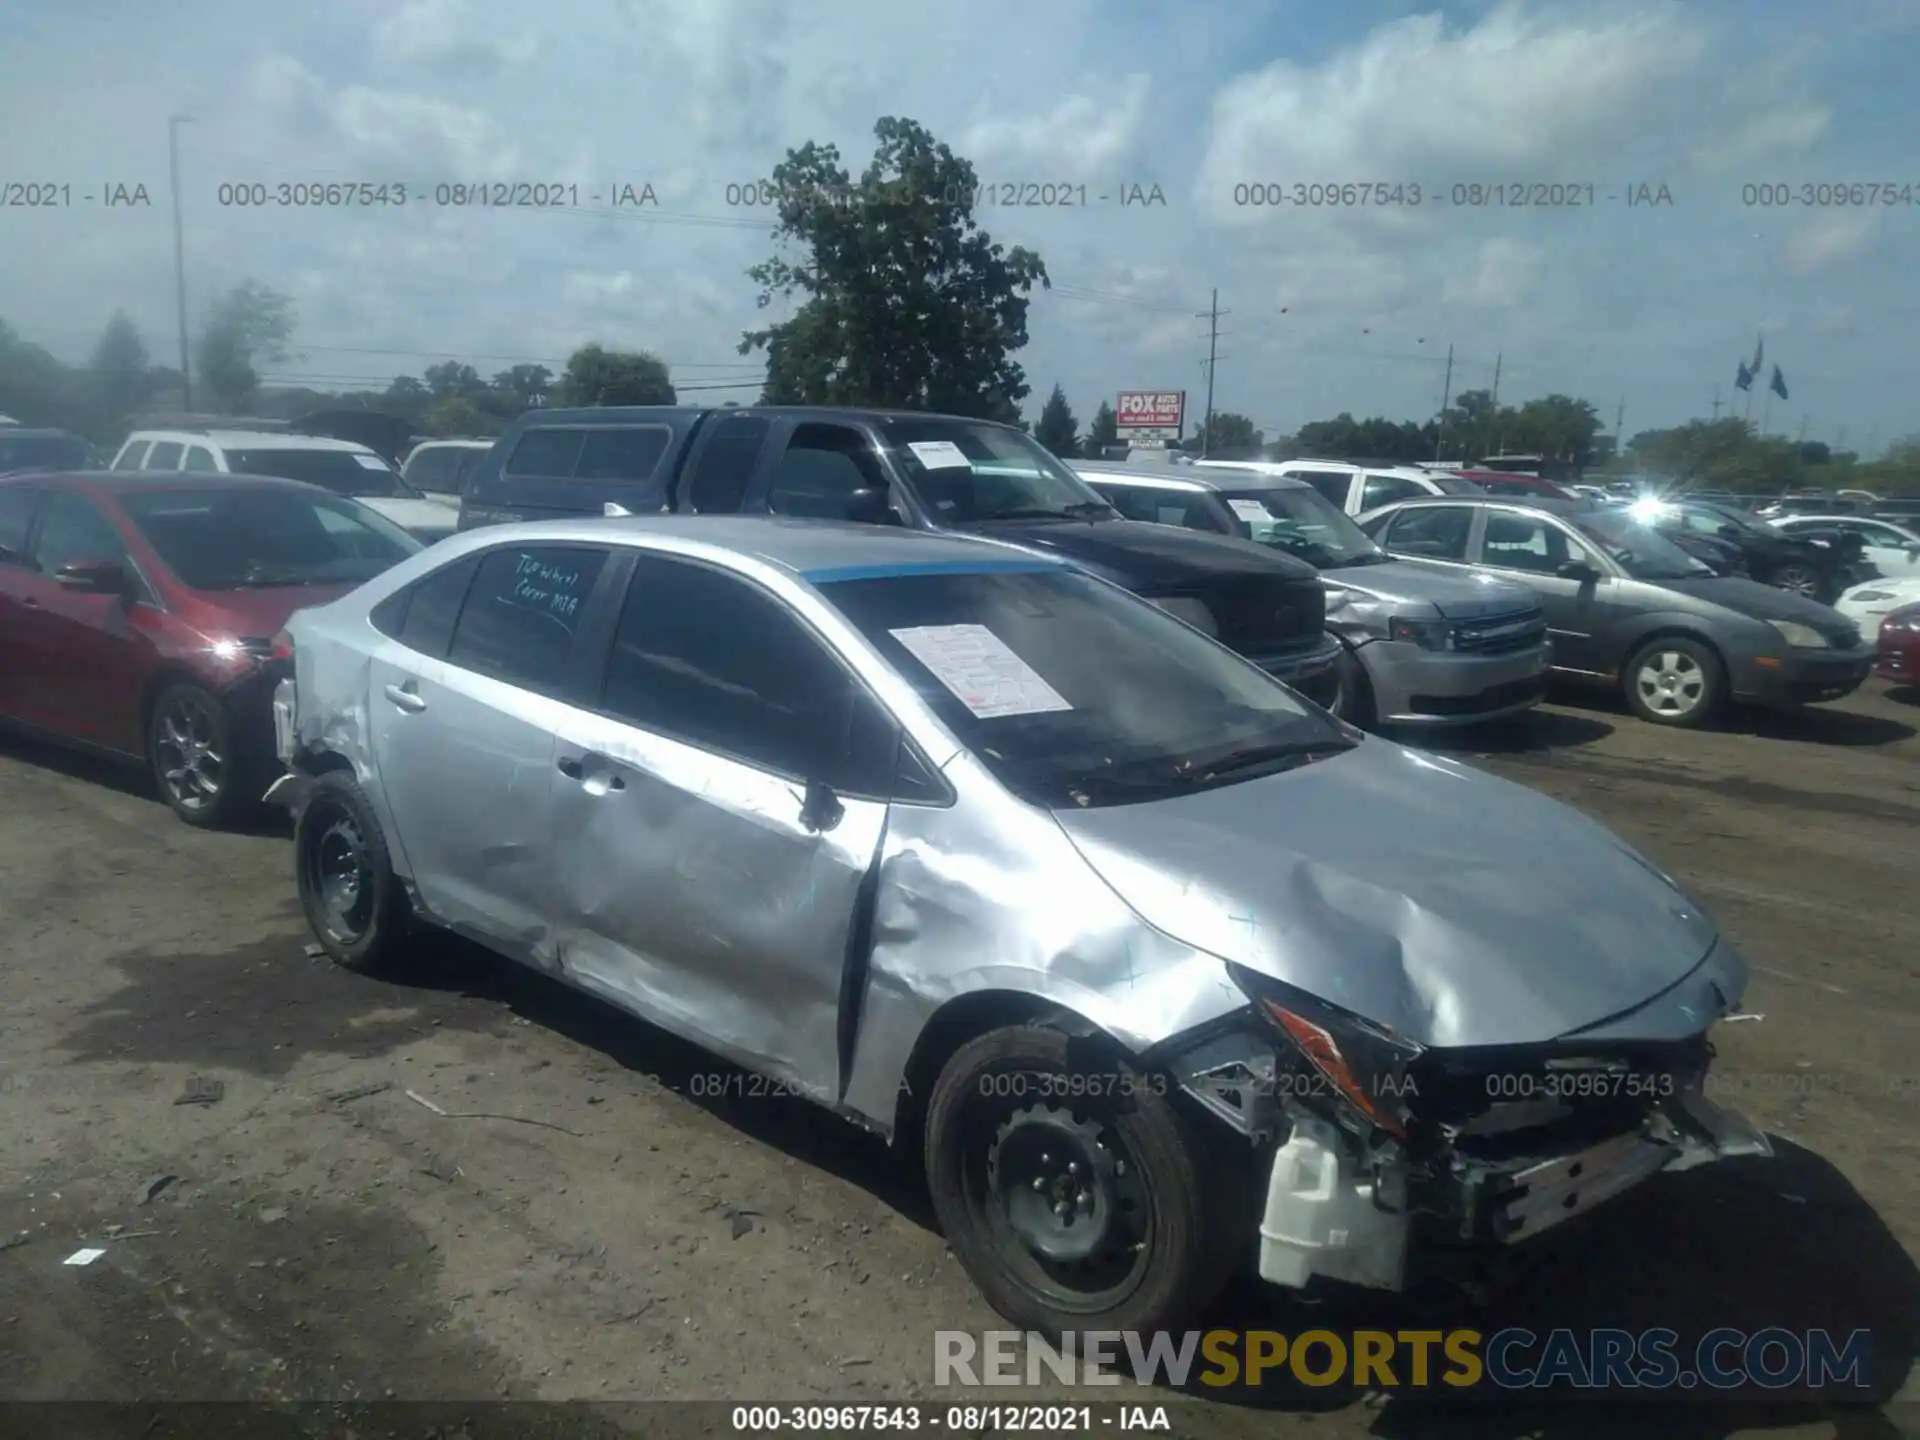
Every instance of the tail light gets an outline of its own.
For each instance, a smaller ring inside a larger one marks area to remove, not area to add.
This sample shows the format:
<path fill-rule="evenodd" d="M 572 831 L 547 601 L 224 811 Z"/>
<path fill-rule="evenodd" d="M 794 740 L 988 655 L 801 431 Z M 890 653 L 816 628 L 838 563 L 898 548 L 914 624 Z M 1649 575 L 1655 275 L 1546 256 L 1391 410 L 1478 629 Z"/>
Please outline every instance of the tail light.
<path fill-rule="evenodd" d="M 290 633 L 283 629 L 271 638 L 269 655 L 271 660 L 290 662 L 294 659 L 294 642 Z"/>

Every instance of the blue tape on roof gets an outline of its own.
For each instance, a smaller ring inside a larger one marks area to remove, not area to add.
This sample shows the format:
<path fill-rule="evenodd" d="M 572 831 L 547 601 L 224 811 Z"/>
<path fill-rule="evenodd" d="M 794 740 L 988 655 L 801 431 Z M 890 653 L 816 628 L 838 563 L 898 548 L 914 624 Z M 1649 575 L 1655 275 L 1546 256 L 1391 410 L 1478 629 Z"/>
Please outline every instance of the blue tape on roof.
<path fill-rule="evenodd" d="M 1060 562 L 1041 559 L 1028 560 L 992 560 L 875 564 L 836 567 L 803 572 L 803 578 L 816 585 L 867 579 L 905 577 L 918 575 L 1020 573 L 1052 572 L 1067 568 Z"/>

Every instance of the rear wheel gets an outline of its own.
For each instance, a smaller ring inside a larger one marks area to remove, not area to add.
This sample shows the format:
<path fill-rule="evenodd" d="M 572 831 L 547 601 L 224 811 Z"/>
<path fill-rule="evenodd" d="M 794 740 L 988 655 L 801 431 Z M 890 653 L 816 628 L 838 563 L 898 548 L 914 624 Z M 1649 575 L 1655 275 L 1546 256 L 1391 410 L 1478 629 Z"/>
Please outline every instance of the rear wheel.
<path fill-rule="evenodd" d="M 302 908 L 317 940 L 335 962 L 355 972 L 374 973 L 390 967 L 410 914 L 403 887 L 391 867 L 389 853 L 376 815 L 353 777 L 342 770 L 320 776 L 295 828 L 294 847 L 297 886 Z"/>
<path fill-rule="evenodd" d="M 1056 1338 L 1065 1329 L 1178 1330 L 1218 1295 L 1244 1247 L 1230 1188 L 1238 1170 L 1208 1158 L 1208 1138 L 1175 1109 L 1161 1076 L 1139 1072 L 1116 1059 L 1092 1073 L 1072 1062 L 1067 1035 L 1050 1027 L 1031 1025 L 989 1031 L 961 1048 L 944 1067 L 930 1099 L 925 1143 L 929 1187 L 941 1225 L 957 1257 L 995 1310 L 1018 1325 Z"/>
<path fill-rule="evenodd" d="M 151 769 L 162 798 L 180 819 L 199 828 L 214 828 L 230 823 L 248 807 L 233 717 L 219 698 L 200 686 L 184 682 L 168 686 L 156 699 L 149 719 L 148 748 Z"/>
<path fill-rule="evenodd" d="M 1824 586 L 1818 571 L 1811 565 L 1804 562 L 1795 561 L 1780 567 L 1775 573 L 1771 582 L 1773 586 L 1817 601 L 1822 599 Z"/>
<path fill-rule="evenodd" d="M 1661 637 L 1642 647 L 1629 661 L 1624 674 L 1624 689 L 1629 705 L 1638 716 L 1648 722 L 1679 728 L 1694 728 L 1704 724 L 1718 712 L 1726 696 L 1725 670 L 1712 650 L 1700 642 L 1682 637 Z"/>

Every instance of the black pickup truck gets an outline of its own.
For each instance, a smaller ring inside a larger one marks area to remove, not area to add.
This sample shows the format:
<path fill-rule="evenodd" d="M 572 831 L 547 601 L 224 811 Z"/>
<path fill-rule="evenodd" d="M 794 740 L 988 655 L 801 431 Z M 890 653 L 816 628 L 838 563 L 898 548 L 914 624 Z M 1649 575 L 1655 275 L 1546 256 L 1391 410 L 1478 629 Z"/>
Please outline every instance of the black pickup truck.
<path fill-rule="evenodd" d="M 521 417 L 471 470 L 462 495 L 459 528 L 588 514 L 755 513 L 977 533 L 1056 553 L 1170 611 L 1325 706 L 1337 705 L 1339 642 L 1325 631 L 1325 590 L 1312 567 L 1246 540 L 1127 520 L 1026 433 L 994 422 L 923 413 L 812 407 L 609 407 L 531 411 Z"/>

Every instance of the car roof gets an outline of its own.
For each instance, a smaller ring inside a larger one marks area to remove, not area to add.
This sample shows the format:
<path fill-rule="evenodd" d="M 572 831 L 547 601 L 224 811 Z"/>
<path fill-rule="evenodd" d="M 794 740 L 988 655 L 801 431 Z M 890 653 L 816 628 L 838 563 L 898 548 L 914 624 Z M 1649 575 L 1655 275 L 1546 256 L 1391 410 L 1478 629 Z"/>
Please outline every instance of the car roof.
<path fill-rule="evenodd" d="M 1293 477 L 1258 471 L 1228 471 L 1219 469 L 1197 474 L 1188 469 L 1176 470 L 1141 466 L 1128 466 L 1116 463 L 1087 463 L 1069 462 L 1070 468 L 1085 478 L 1100 477 L 1131 480 L 1174 488 L 1217 492 L 1226 488 L 1242 490 L 1299 490 L 1312 488 L 1304 481 Z"/>
<path fill-rule="evenodd" d="M 285 490 L 334 494 L 323 487 L 279 477 L 204 471 L 71 471 L 40 474 L 25 473 L 0 477 L 0 484 L 14 483 L 35 485 L 44 488 L 85 488 L 108 494 L 214 490 Z"/>
<path fill-rule="evenodd" d="M 1484 494 L 1463 494 L 1459 495 L 1427 495 L 1390 502 L 1379 507 L 1377 511 L 1436 507 L 1450 505 L 1467 505 L 1480 507 L 1531 510 L 1563 518 L 1598 513 L 1603 508 L 1586 499 L 1565 500 L 1542 495 L 1512 496 Z"/>
<path fill-rule="evenodd" d="M 346 453 L 377 454 L 371 448 L 360 443 L 327 437 L 278 432 L 209 429 L 205 430 L 142 430 L 131 433 L 123 444 L 144 441 L 209 444 L 223 448 L 337 451 Z"/>
<path fill-rule="evenodd" d="M 481 449 L 491 448 L 495 442 L 487 439 L 476 439 L 461 438 L 457 439 L 442 439 L 422 441 L 412 447 L 410 454 L 432 448 L 458 448 Z"/>
<path fill-rule="evenodd" d="M 978 536 L 777 516 L 651 515 L 624 517 L 587 517 L 481 527 L 459 538 L 496 543 L 531 543 L 538 540 L 611 541 L 641 545 L 664 540 L 657 548 L 692 551 L 706 546 L 769 563 L 808 578 L 820 578 L 823 572 L 870 572 L 874 576 L 966 568 L 998 561 L 1063 570 L 1073 568 L 1067 561 L 1004 541 Z M 854 574 L 841 573 L 835 578 L 855 578 Z"/>
<path fill-rule="evenodd" d="M 71 439 L 84 441 L 84 437 L 74 432 L 52 427 L 26 427 L 10 424 L 0 426 L 0 439 Z"/>
<path fill-rule="evenodd" d="M 759 405 L 755 406 L 709 407 L 671 405 L 667 406 L 615 406 L 609 407 L 543 408 L 526 412 L 515 424 L 520 427 L 653 422 L 662 423 L 671 417 L 688 418 L 700 415 L 757 415 L 776 418 L 853 421 L 877 424 L 934 421 L 990 425 L 1005 429 L 1018 429 L 999 421 L 940 412 L 864 407 Z"/>

